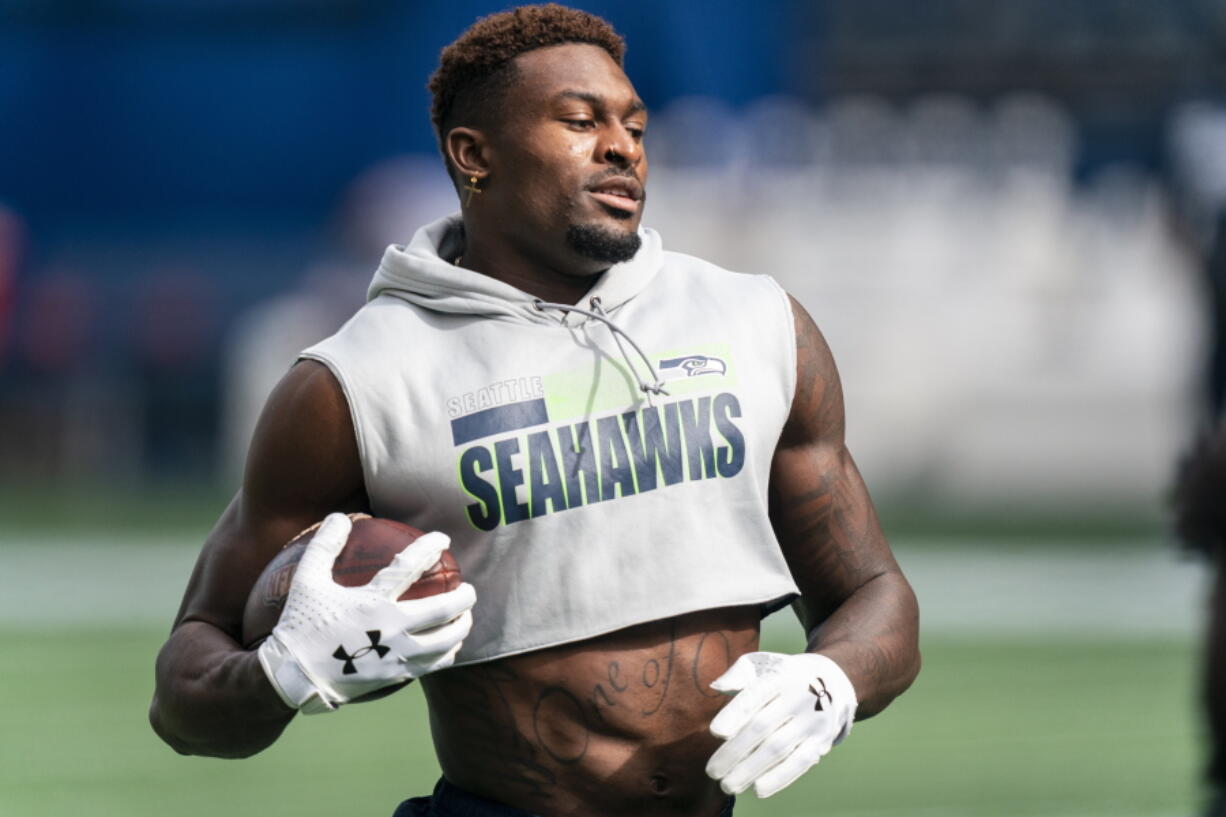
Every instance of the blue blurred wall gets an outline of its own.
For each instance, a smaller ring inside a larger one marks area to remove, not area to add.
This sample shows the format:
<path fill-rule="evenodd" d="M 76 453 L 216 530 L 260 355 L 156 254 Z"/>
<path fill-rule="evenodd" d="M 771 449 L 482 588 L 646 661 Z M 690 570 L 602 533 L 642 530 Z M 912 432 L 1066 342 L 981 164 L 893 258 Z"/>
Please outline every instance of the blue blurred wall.
<path fill-rule="evenodd" d="M 48 459 L 47 473 L 106 473 L 123 452 L 139 448 L 147 461 L 133 473 L 207 474 L 216 434 L 224 344 L 239 316 L 300 285 L 323 260 L 366 273 L 378 255 L 355 256 L 334 228 L 341 195 L 360 173 L 388 156 L 435 151 L 425 84 L 442 49 L 476 18 L 512 4 L 487 0 L 0 0 L 0 484 L 5 464 Z M 899 112 L 934 92 L 983 107 L 1016 90 L 1045 93 L 1071 114 L 1076 128 L 1075 178 L 1082 182 L 1119 160 L 1160 169 L 1166 113 L 1181 94 L 1210 95 L 1226 87 L 1226 9 L 1221 0 L 1027 0 L 1002 5 L 949 0 L 671 0 L 636 2 L 579 0 L 575 4 L 608 19 L 628 38 L 627 71 L 650 107 L 660 110 L 680 96 L 709 95 L 737 108 L 772 93 L 790 94 L 811 105 L 862 93 Z"/>
<path fill-rule="evenodd" d="M 10 2 L 0 5 L 0 161 L 0 196 L 26 214 L 34 226 L 54 231 L 64 222 L 128 213 L 163 219 L 193 211 L 218 210 L 230 213 L 275 210 L 310 220 L 324 215 L 343 185 L 377 158 L 402 152 L 434 150 L 425 84 L 441 49 L 478 16 L 506 7 L 503 3 L 465 1 L 448 3 L 132 2 L 33 5 Z M 610 20 L 629 40 L 628 68 L 649 105 L 660 105 L 682 94 L 712 94 L 735 104 L 788 87 L 789 50 L 804 4 L 785 0 L 749 4 L 728 0 L 662 0 L 647 5 L 589 1 L 581 6 Z"/>

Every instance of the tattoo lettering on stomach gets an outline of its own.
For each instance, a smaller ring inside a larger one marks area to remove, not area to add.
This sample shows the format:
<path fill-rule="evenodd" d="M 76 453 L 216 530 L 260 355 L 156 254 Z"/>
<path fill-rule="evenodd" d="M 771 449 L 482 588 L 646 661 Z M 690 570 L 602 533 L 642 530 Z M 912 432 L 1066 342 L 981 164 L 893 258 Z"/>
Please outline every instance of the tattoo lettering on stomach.
<path fill-rule="evenodd" d="M 423 678 L 440 765 L 449 780 L 476 793 L 526 809 L 539 804 L 593 806 L 611 797 L 661 796 L 686 778 L 691 788 L 707 783 L 702 767 L 717 744 L 707 731 L 710 720 L 728 699 L 708 686 L 743 653 L 757 649 L 759 619 L 754 608 L 729 608 L 640 625 L 584 642 L 438 673 Z"/>
<path fill-rule="evenodd" d="M 587 700 L 594 719 L 602 725 L 608 724 L 601 709 L 619 706 L 632 712 L 637 709 L 639 715 L 644 718 L 652 717 L 660 711 L 672 682 L 677 655 L 676 623 L 671 621 L 666 652 L 663 657 L 650 657 L 638 664 L 631 662 L 629 668 L 623 669 L 622 660 L 611 660 L 606 664 L 606 680 L 595 683 Z"/>
<path fill-rule="evenodd" d="M 464 787 L 467 774 L 456 774 L 453 769 L 479 768 L 485 791 L 506 791 L 518 797 L 546 798 L 556 782 L 555 773 L 544 761 L 549 759 L 518 726 L 512 697 L 506 692 L 522 681 L 512 668 L 495 664 L 450 673 L 446 684 L 440 684 L 441 674 L 423 678 L 422 683 L 429 702 L 431 726 L 437 753 L 445 775 L 453 782 Z"/>

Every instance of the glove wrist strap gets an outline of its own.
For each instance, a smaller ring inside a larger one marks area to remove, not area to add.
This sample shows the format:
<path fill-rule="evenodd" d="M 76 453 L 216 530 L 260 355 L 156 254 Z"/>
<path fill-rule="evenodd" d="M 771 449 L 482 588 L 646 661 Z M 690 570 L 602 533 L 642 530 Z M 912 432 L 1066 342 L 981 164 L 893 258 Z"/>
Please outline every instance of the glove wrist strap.
<path fill-rule="evenodd" d="M 257 653 L 261 666 L 272 686 L 287 706 L 300 711 L 304 714 L 315 714 L 333 711 L 336 707 L 324 697 L 317 686 L 273 635 L 260 644 Z"/>

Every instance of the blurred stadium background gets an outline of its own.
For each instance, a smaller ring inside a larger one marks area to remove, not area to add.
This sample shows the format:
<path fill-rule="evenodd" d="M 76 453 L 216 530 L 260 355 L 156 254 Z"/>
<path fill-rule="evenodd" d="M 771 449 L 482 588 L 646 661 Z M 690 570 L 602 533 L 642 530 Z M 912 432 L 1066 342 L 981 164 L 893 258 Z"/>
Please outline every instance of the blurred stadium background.
<path fill-rule="evenodd" d="M 652 177 L 646 220 L 672 246 L 744 271 L 772 273 L 806 304 L 828 336 L 845 378 L 851 444 L 922 599 L 926 669 L 915 689 L 797 785 L 772 801 L 743 800 L 737 814 L 1160 817 L 1195 814 L 1202 796 L 1195 674 L 1204 582 L 1200 565 L 1180 557 L 1163 524 L 1163 498 L 1178 454 L 1221 402 L 1212 284 L 1226 258 L 1226 10 L 1222 0 L 788 1 L 662 0 L 652 3 L 577 2 L 611 20 L 629 41 L 628 71 L 649 106 Z M 357 305 L 382 248 L 456 206 L 432 143 L 424 84 L 441 48 L 473 19 L 504 4 L 312 0 L 0 0 L 0 693 L 0 816 L 385 813 L 436 775 L 418 691 L 294 726 L 276 747 L 247 762 L 177 758 L 144 724 L 153 664 L 202 536 L 233 490 L 258 406 L 299 349 L 332 332 Z M 771 646 L 798 647 L 796 626 L 778 616 L 767 623 Z"/>

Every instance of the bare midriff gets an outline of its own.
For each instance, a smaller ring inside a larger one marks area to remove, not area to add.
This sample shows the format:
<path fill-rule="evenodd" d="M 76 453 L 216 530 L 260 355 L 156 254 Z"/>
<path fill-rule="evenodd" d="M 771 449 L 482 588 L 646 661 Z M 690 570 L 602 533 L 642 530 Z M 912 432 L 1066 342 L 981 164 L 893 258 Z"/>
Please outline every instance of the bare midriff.
<path fill-rule="evenodd" d="M 435 746 L 445 779 L 469 792 L 545 817 L 616 817 L 627 816 L 716 817 L 728 798 L 705 773 L 705 764 L 719 743 L 707 730 L 712 718 L 729 699 L 708 687 L 737 657 L 758 648 L 759 614 L 755 606 L 703 611 L 639 625 L 591 639 L 480 664 L 446 670 L 423 679 Z"/>

